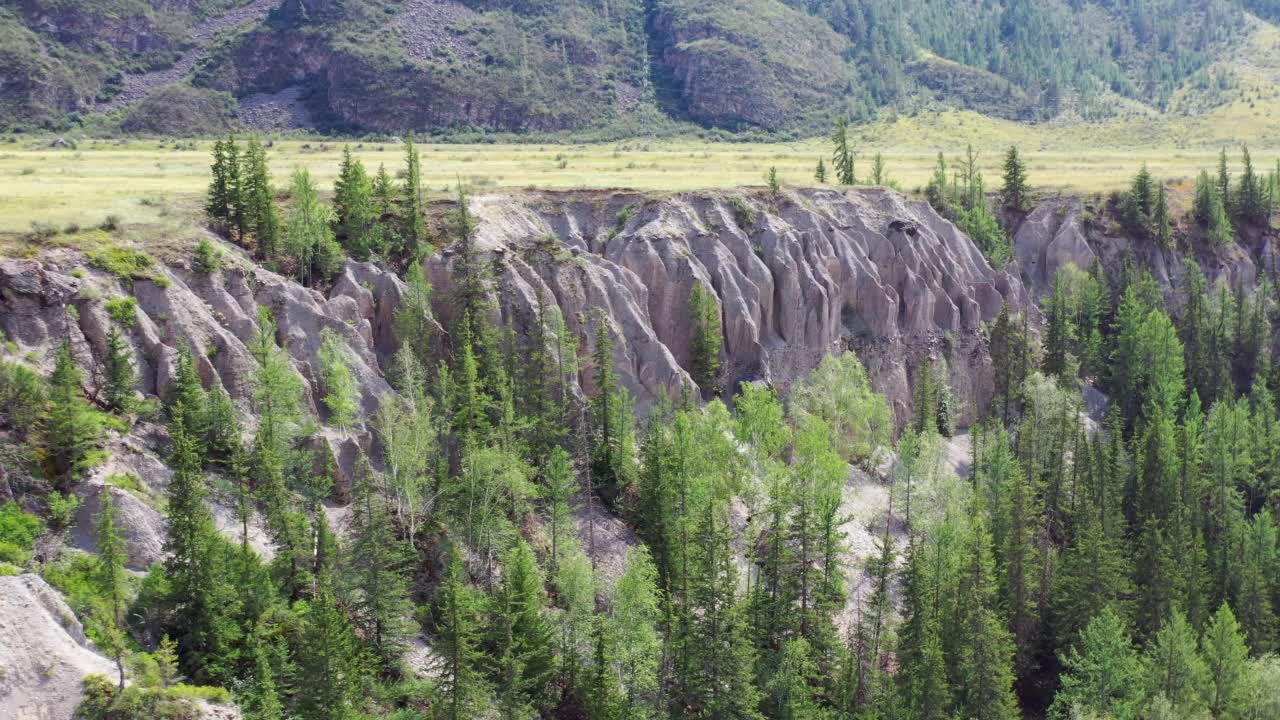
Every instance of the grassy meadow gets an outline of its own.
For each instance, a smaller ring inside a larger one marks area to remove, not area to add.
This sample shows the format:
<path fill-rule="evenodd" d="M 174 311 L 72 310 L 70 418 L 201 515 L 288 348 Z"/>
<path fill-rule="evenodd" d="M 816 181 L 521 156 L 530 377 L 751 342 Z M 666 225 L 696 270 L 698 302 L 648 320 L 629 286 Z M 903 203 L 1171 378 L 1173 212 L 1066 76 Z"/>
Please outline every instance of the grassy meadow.
<path fill-rule="evenodd" d="M 958 111 L 893 119 L 857 129 L 853 134 L 860 152 L 859 175 L 868 173 L 872 154 L 883 153 L 892 182 L 912 192 L 926 183 L 941 150 L 949 159 L 960 155 L 968 142 L 974 144 L 991 189 L 997 187 L 1001 156 L 1007 145 L 1018 144 L 1027 162 L 1031 181 L 1040 190 L 1074 193 L 1102 192 L 1124 187 L 1144 161 L 1160 179 L 1191 179 L 1200 169 L 1215 167 L 1219 145 L 1234 145 L 1241 136 L 1253 143 L 1254 164 L 1270 169 L 1280 155 L 1280 138 L 1271 138 L 1267 121 L 1241 128 L 1259 109 L 1246 107 L 1242 110 L 1220 109 L 1235 119 L 1221 127 L 1239 129 L 1239 136 L 1201 136 L 1208 115 L 1184 127 L 1169 119 L 1132 118 L 1099 124 L 1064 123 L 1029 126 Z M 775 166 L 784 184 L 811 184 L 817 160 L 829 154 L 825 139 L 788 143 L 718 143 L 699 140 L 663 139 L 588 145 L 554 144 L 421 144 L 425 186 L 434 197 L 453 192 L 459 179 L 472 193 L 515 188 L 627 188 L 649 191 L 681 191 L 763 184 L 766 171 Z M 81 139 L 74 148 L 51 148 L 50 138 L 16 137 L 0 146 L 0 232 L 24 232 L 35 222 L 58 226 L 99 224 L 110 214 L 126 224 L 166 225 L 188 221 L 197 214 L 208 177 L 210 140 Z M 270 153 L 275 182 L 282 187 L 293 168 L 306 167 L 327 190 L 337 174 L 343 143 L 329 139 L 276 139 Z M 352 141 L 352 150 L 373 172 L 382 163 L 393 173 L 403 164 L 399 145 Z"/>

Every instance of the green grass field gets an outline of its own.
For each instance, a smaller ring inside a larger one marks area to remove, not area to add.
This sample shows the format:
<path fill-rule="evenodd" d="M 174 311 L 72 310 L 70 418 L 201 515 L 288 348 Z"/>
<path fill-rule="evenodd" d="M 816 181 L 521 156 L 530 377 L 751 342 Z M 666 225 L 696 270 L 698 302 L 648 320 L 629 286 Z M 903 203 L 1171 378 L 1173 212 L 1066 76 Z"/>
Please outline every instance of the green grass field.
<path fill-rule="evenodd" d="M 1051 192 L 1090 193 L 1123 188 L 1144 161 L 1158 178 L 1191 179 L 1200 169 L 1215 167 L 1218 147 L 1249 140 L 1257 168 L 1271 168 L 1280 154 L 1280 138 L 1271 137 L 1271 124 L 1256 116 L 1280 103 L 1271 97 L 1250 106 L 1227 106 L 1193 120 L 1135 118 L 1094 125 L 1064 123 L 1029 126 L 956 111 L 917 117 L 900 117 L 857 129 L 854 134 L 860 153 L 859 173 L 867 172 L 873 153 L 884 153 L 891 179 L 907 192 L 923 186 L 932 172 L 938 151 L 957 158 L 968 142 L 976 146 L 990 189 L 996 189 L 1003 150 L 1014 143 L 1022 149 L 1034 187 Z M 508 188 L 627 188 L 649 191 L 681 191 L 763 184 L 766 171 L 775 166 L 784 184 L 811 184 L 817 160 L 829 153 L 826 141 L 818 139 L 786 144 L 715 143 L 697 140 L 643 140 L 597 145 L 421 145 L 425 185 L 434 196 L 453 192 L 459 179 L 472 193 Z M 0 146 L 0 232 L 23 232 L 33 223 L 95 225 L 111 214 L 128 224 L 160 224 L 194 215 L 208 179 L 210 140 L 177 143 L 154 140 L 81 140 L 76 148 L 50 148 L 49 138 L 18 138 Z M 270 150 L 276 185 L 283 186 L 294 167 L 309 168 L 324 189 L 330 188 L 338 168 L 342 144 L 333 140 L 278 140 Z M 404 161 L 396 144 L 352 144 L 353 150 L 373 171 L 382 163 L 394 174 Z"/>

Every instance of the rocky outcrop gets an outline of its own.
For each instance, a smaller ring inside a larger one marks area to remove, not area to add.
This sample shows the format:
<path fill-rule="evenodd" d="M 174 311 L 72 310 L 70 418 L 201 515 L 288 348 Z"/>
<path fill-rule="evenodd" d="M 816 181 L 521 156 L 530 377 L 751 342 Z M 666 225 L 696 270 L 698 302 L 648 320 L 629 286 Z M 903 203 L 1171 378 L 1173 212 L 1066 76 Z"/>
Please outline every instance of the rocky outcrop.
<path fill-rule="evenodd" d="M 1150 272 L 1175 313 L 1182 301 L 1180 292 L 1186 270 L 1184 259 L 1191 257 L 1197 261 L 1211 283 L 1222 282 L 1233 288 L 1252 289 L 1267 270 L 1259 267 L 1255 258 L 1274 258 L 1274 242 L 1268 233 L 1251 240 L 1255 248 L 1234 244 L 1219 248 L 1203 241 L 1192 228 L 1184 228 L 1185 241 L 1192 251 L 1164 249 L 1153 241 L 1133 238 L 1119 223 L 1109 219 L 1107 209 L 1094 207 L 1081 197 L 1064 197 L 1047 200 L 1035 207 L 1020 223 L 1014 236 L 1014 251 L 1022 278 L 1037 298 L 1050 293 L 1057 271 L 1071 266 L 1087 271 L 1098 263 L 1109 277 L 1118 277 L 1127 262 Z"/>
<path fill-rule="evenodd" d="M 98 673 L 110 676 L 115 672 L 115 664 L 96 652 L 75 616 L 58 593 L 37 575 L 24 574 L 12 576 L 0 576 L 0 679 L 0 707 L 4 707 L 3 715 L 14 720 L 44 720 L 72 717 L 81 697 L 81 681 L 89 673 Z"/>
<path fill-rule="evenodd" d="M 724 333 L 725 387 L 734 390 L 741 381 L 766 380 L 783 388 L 804 375 L 828 353 L 854 349 L 863 360 L 877 389 L 888 396 L 900 420 L 909 412 L 911 375 L 923 357 L 942 354 L 950 362 L 952 384 L 969 418 L 989 398 L 991 378 L 981 325 L 997 316 L 1004 301 L 1021 308 L 1027 299 L 1019 279 L 991 268 L 971 240 L 923 203 L 910 201 L 890 190 L 799 190 L 774 198 L 755 192 L 687 194 L 660 198 L 609 192 L 540 193 L 472 198 L 477 224 L 476 247 L 492 261 L 501 316 L 527 341 L 540 296 L 558 307 L 587 354 L 597 316 L 603 316 L 614 343 L 619 375 L 642 411 L 664 392 L 677 398 L 682 388 L 692 388 L 687 301 L 695 284 L 713 291 L 720 301 Z M 426 269 L 435 289 L 437 317 L 448 327 L 458 309 L 451 283 L 456 251 L 449 249 L 427 260 Z M 590 392 L 589 371 L 582 379 Z"/>

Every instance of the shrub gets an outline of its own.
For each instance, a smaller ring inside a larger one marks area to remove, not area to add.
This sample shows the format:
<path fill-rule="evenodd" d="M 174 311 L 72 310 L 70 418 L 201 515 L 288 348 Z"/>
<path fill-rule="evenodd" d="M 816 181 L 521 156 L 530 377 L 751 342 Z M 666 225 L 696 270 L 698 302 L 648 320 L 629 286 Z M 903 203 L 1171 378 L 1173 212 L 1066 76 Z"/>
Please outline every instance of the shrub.
<path fill-rule="evenodd" d="M 144 253 L 125 247 L 114 246 L 90 251 L 89 260 L 92 265 L 125 280 L 140 280 L 151 281 L 162 287 L 167 287 L 168 281 L 161 273 L 152 258 Z"/>
<path fill-rule="evenodd" d="M 220 251 L 206 238 L 202 238 L 197 244 L 192 262 L 192 268 L 195 272 L 206 275 L 218 272 L 221 268 L 222 259 Z"/>
<path fill-rule="evenodd" d="M 16 564 L 25 562 L 36 540 L 44 531 L 44 523 L 39 517 L 23 510 L 13 501 L 0 505 L 0 560 Z"/>
<path fill-rule="evenodd" d="M 113 214 L 108 214 L 98 228 L 107 232 L 113 232 L 119 229 L 122 223 L 120 216 Z"/>
<path fill-rule="evenodd" d="M 0 361 L 0 420 L 7 420 L 7 425 L 23 433 L 31 428 L 45 404 L 46 400 L 44 379 L 32 369 L 23 364 Z"/>
<path fill-rule="evenodd" d="M 106 311 L 114 321 L 123 327 L 130 328 L 136 324 L 136 299 L 130 296 L 114 297 L 105 303 Z"/>

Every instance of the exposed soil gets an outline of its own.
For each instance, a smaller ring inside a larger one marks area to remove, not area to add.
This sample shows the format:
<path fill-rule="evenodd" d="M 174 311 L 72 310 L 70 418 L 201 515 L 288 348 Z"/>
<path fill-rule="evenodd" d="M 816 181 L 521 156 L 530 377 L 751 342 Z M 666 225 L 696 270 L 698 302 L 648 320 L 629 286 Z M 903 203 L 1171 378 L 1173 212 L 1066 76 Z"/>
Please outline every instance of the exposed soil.
<path fill-rule="evenodd" d="M 123 76 L 123 90 L 110 99 L 92 106 L 91 111 L 101 113 L 114 112 L 142 99 L 158 88 L 173 84 L 187 76 L 199 61 L 207 57 L 215 39 L 225 33 L 247 24 L 260 22 L 265 19 L 269 12 L 281 4 L 283 0 L 253 0 L 248 3 L 221 15 L 204 20 L 192 28 L 187 39 L 192 45 L 171 67 L 144 73 Z"/>

